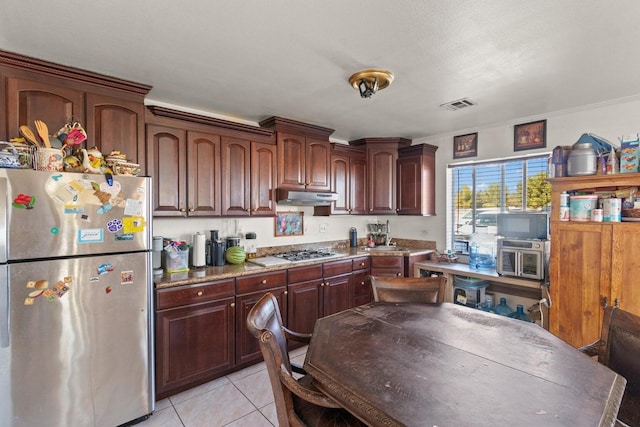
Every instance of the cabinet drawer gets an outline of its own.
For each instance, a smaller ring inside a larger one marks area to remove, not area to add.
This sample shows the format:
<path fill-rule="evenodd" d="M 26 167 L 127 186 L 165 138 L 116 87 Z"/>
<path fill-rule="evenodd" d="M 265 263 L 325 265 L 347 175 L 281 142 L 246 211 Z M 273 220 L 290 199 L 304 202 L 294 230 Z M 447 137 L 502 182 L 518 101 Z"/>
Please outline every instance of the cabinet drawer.
<path fill-rule="evenodd" d="M 227 279 L 218 281 L 199 284 L 181 286 L 176 288 L 166 289 L 161 289 L 156 291 L 156 310 L 160 310 L 168 308 L 197 303 L 205 302 L 227 297 L 234 297 L 235 279 Z"/>
<path fill-rule="evenodd" d="M 370 267 L 370 257 L 366 256 L 368 257 L 364 257 L 356 258 L 352 259 L 352 269 L 353 271 L 362 270 L 368 270 Z"/>
<path fill-rule="evenodd" d="M 286 285 L 286 270 L 240 277 L 236 279 L 236 294 L 243 294 L 265 290 Z"/>
<path fill-rule="evenodd" d="M 316 279 L 322 279 L 322 264 L 318 264 L 316 265 L 309 266 L 290 268 L 288 270 L 288 283 L 296 283 Z"/>
<path fill-rule="evenodd" d="M 403 256 L 375 256 L 371 258 L 371 268 L 394 269 L 404 270 L 404 263 Z"/>
<path fill-rule="evenodd" d="M 328 262 L 323 264 L 323 274 L 325 278 L 342 274 L 349 273 L 352 271 L 352 260 L 343 260 Z"/>

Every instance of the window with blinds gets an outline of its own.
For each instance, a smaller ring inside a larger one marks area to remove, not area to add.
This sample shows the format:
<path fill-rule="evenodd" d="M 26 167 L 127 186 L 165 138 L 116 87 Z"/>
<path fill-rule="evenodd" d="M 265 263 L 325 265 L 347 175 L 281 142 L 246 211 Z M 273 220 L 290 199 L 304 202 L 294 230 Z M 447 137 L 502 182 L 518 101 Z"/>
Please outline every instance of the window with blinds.
<path fill-rule="evenodd" d="M 516 211 L 550 211 L 551 187 L 547 180 L 548 162 L 549 155 L 540 155 L 449 166 L 447 173 L 447 248 L 451 248 L 458 252 L 467 253 L 469 236 L 481 228 L 489 234 L 496 234 L 497 213 Z"/>

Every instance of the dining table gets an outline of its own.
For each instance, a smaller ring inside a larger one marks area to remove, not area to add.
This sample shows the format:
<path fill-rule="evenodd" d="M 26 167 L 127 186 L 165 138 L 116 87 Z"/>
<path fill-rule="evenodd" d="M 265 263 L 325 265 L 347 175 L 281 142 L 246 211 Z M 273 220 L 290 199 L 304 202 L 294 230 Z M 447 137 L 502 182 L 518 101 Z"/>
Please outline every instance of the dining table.
<path fill-rule="evenodd" d="M 304 368 L 312 376 L 315 386 L 369 426 L 457 426 L 613 426 L 626 384 L 624 378 L 535 324 L 452 303 L 430 304 L 388 303 L 377 302 L 357 307 L 318 319 L 305 357 Z"/>

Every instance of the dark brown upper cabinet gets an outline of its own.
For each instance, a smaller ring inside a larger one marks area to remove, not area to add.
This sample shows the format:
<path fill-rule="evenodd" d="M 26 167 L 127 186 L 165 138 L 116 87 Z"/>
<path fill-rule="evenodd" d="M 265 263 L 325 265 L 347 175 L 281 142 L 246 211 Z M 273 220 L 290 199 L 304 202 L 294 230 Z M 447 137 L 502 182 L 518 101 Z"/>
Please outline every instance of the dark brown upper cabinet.
<path fill-rule="evenodd" d="M 261 122 L 259 126 L 276 131 L 277 148 L 278 180 L 278 188 L 293 190 L 328 192 L 331 187 L 330 143 L 328 138 L 334 130 L 278 117 L 272 117 Z"/>

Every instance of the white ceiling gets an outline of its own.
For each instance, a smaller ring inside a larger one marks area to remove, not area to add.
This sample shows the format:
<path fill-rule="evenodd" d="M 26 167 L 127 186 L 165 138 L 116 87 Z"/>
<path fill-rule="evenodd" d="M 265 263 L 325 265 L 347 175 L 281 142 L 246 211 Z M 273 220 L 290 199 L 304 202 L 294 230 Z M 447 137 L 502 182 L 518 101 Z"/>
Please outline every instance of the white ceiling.
<path fill-rule="evenodd" d="M 640 95 L 640 1 L 634 0 L 486 0 L 233 0 L 120 0 L 98 1 L 74 0 L 3 0 L 0 18 L 0 49 L 152 85 L 148 100 L 255 123 L 274 115 L 336 129 L 331 139 L 346 141 L 366 137 L 404 137 L 413 139 L 473 129 Z M 348 76 L 359 70 L 372 67 L 390 69 L 396 76 L 392 86 L 365 100 L 347 83 Z M 478 105 L 452 113 L 438 105 L 465 97 Z"/>

